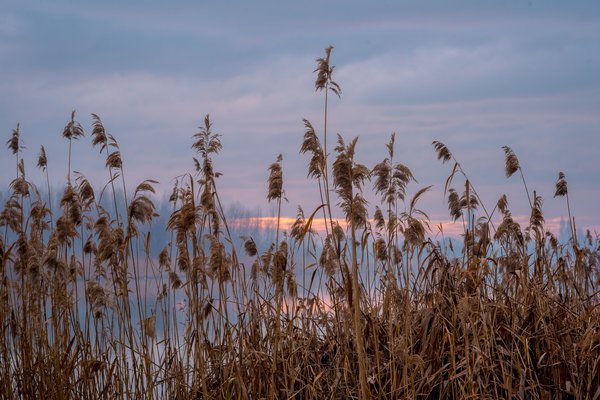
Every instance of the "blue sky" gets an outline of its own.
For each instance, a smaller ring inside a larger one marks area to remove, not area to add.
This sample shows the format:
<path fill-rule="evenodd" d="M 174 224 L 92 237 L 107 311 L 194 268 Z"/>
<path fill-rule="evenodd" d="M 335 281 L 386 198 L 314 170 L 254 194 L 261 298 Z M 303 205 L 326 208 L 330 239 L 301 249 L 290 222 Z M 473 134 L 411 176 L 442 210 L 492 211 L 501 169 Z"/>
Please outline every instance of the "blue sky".
<path fill-rule="evenodd" d="M 224 174 L 219 183 L 223 198 L 268 210 L 266 199 L 267 168 L 280 152 L 284 157 L 284 183 L 289 203 L 283 211 L 292 216 L 298 203 L 308 211 L 317 207 L 316 183 L 305 179 L 307 158 L 298 154 L 303 132 L 303 116 L 321 128 L 323 94 L 314 92 L 314 59 L 323 55 L 325 46 L 335 45 L 331 61 L 336 66 L 334 78 L 343 87 L 342 99 L 331 99 L 330 132 L 350 137 L 359 136 L 358 159 L 371 167 L 385 157 L 384 146 L 391 132 L 397 132 L 397 155 L 420 180 L 409 192 L 433 183 L 435 189 L 423 199 L 423 206 L 435 220 L 448 219 L 442 191 L 450 166 L 438 163 L 430 141 L 440 140 L 450 147 L 487 203 L 493 206 L 500 194 L 507 193 L 514 214 L 527 214 L 527 200 L 516 176 L 508 180 L 504 177 L 502 145 L 509 145 L 518 155 L 530 188 L 543 195 L 545 216 L 556 219 L 566 214 L 563 200 L 552 198 L 558 170 L 567 173 L 573 210 L 582 226 L 599 227 L 600 166 L 596 159 L 600 141 L 600 3 L 592 1 L 480 1 L 174 2 L 33 2 L 0 0 L 0 129 L 4 142 L 20 121 L 28 178 L 42 183 L 42 174 L 34 168 L 40 144 L 46 146 L 53 186 L 65 183 L 67 145 L 60 136 L 73 108 L 88 134 L 91 129 L 90 112 L 100 114 L 108 131 L 119 140 L 130 186 L 148 177 L 160 180 L 162 191 L 169 191 L 175 176 L 193 170 L 191 140 L 206 113 L 210 113 L 215 130 L 223 134 L 224 151 L 215 161 L 217 169 Z M 74 148 L 73 168 L 85 174 L 100 188 L 107 179 L 103 161 L 86 136 Z M 14 161 L 8 150 L 0 150 L 0 187 L 6 187 L 13 177 Z"/>

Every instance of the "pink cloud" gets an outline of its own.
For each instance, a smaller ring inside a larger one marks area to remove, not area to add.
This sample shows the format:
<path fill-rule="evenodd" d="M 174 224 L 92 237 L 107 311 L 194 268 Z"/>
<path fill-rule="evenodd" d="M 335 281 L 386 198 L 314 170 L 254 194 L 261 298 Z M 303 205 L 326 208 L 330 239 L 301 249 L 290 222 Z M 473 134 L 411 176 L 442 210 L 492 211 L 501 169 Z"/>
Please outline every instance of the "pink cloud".
<path fill-rule="evenodd" d="M 464 232 L 465 228 L 462 222 L 448 219 L 437 219 L 433 218 L 429 223 L 430 228 L 429 232 L 429 236 L 434 238 L 443 234 L 446 237 L 459 238 Z M 233 228 L 255 227 L 262 230 L 275 230 L 277 227 L 277 217 L 249 217 L 245 218 L 236 218 L 228 221 L 229 226 Z M 545 219 L 544 225 L 546 230 L 551 232 L 556 235 L 559 235 L 562 225 L 568 224 L 568 219 L 561 217 L 551 217 Z M 323 218 L 314 217 L 312 221 L 312 230 L 321 235 L 325 234 L 326 228 L 329 224 L 329 220 L 325 221 Z M 279 221 L 280 230 L 289 232 L 297 218 L 282 216 Z M 583 223 L 579 224 L 576 218 L 577 228 L 584 231 L 588 229 L 592 232 L 600 232 L 600 226 L 591 224 L 585 224 L 585 218 Z M 520 215 L 511 217 L 524 229 L 529 225 L 529 216 Z M 334 218 L 333 221 L 339 224 L 343 229 L 347 229 L 347 225 L 345 219 Z M 501 222 L 501 218 L 494 218 L 492 222 L 496 228 Z M 371 226 L 375 225 L 374 220 L 370 220 Z"/>

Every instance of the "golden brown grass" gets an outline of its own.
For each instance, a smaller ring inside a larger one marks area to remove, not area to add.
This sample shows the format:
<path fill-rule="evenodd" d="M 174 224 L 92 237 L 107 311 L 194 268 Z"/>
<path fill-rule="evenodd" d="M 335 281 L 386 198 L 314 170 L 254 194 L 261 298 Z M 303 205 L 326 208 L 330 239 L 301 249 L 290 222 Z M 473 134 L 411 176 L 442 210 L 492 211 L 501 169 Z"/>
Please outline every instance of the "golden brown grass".
<path fill-rule="evenodd" d="M 600 399 L 600 245 L 590 233 L 580 242 L 570 212 L 566 176 L 560 172 L 555 196 L 566 197 L 571 229 L 570 240 L 563 244 L 545 228 L 541 197 L 533 191 L 530 222 L 524 229 L 513 219 L 504 194 L 489 213 L 461 165 L 444 143 L 432 143 L 440 161 L 454 164 L 444 186 L 451 218 L 464 226 L 461 248 L 449 241 L 438 243 L 428 238 L 429 220 L 418 201 L 431 187 L 413 188 L 416 181 L 410 169 L 396 160 L 394 134 L 386 146 L 387 156 L 371 170 L 355 161 L 358 139 L 347 142 L 339 135 L 333 161 L 327 159 L 327 92 L 341 93 L 341 87 L 332 80 L 331 47 L 324 58 L 318 58 L 316 88 L 325 92 L 323 137 L 307 119 L 301 153 L 309 153 L 308 177 L 317 180 L 322 204 L 308 216 L 301 208 L 290 232 L 282 232 L 278 222 L 275 242 L 263 253 L 251 237 L 241 247 L 251 263 L 241 263 L 222 205 L 213 163 L 222 146 L 208 116 L 194 139 L 196 172 L 177 177 L 168 226 L 172 239 L 154 260 L 150 255 L 150 226 L 156 215 L 152 197 L 154 181 L 144 181 L 127 197 L 123 164 L 116 139 L 106 133 L 99 116 L 93 115 L 92 142 L 105 155 L 108 180 L 97 197 L 92 184 L 79 174 L 71 181 L 71 165 L 57 216 L 24 174 L 18 125 L 6 144 L 16 159 L 16 175 L 0 217 L 0 397 L 8 399 L 124 399 L 195 398 L 212 399 L 443 398 Z M 279 216 L 285 192 L 283 160 L 280 155 L 269 168 L 267 200 L 276 202 Z M 73 112 L 63 133 L 71 152 L 72 140 L 84 136 Z M 511 148 L 505 147 L 507 178 L 518 171 L 526 184 L 519 162 Z M 369 205 L 362 193 L 372 185 L 382 204 Z M 322 213 L 327 229 L 322 235 L 311 229 L 315 216 Z M 42 146 L 37 166 L 45 171 L 49 190 L 48 157 Z M 111 211 L 99 200 L 106 190 L 112 197 Z M 344 230 L 333 218 L 334 211 L 344 216 L 348 224 Z M 117 195 L 119 176 L 124 194 L 124 214 Z"/>

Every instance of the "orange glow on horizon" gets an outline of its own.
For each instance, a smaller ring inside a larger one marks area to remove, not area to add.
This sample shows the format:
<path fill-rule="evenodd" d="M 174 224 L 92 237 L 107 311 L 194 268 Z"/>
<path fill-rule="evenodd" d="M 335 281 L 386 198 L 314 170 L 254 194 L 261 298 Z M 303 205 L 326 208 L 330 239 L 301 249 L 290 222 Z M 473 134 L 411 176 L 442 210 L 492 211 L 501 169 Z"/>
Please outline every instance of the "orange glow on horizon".
<path fill-rule="evenodd" d="M 460 237 L 464 232 L 464 227 L 461 221 L 454 222 L 450 220 L 430 220 L 429 225 L 430 229 L 428 234 L 432 237 L 438 237 L 442 232 L 444 236 L 455 237 Z M 263 230 L 273 230 L 277 228 L 277 217 L 250 217 L 246 218 L 238 218 L 227 221 L 232 228 L 253 228 Z M 562 217 L 546 218 L 545 225 L 546 229 L 557 235 L 559 234 L 561 225 L 569 222 Z M 279 222 L 280 230 L 290 232 L 297 218 L 289 217 L 280 217 Z M 312 223 L 312 230 L 319 234 L 325 233 L 326 229 L 326 222 L 324 218 L 313 218 Z M 513 216 L 513 219 L 520 224 L 522 229 L 526 228 L 529 222 L 529 216 Z M 333 219 L 333 221 L 339 224 L 344 229 L 348 228 L 345 219 Z M 492 222 L 497 227 L 501 221 L 495 218 Z M 369 221 L 374 227 L 374 220 Z"/>

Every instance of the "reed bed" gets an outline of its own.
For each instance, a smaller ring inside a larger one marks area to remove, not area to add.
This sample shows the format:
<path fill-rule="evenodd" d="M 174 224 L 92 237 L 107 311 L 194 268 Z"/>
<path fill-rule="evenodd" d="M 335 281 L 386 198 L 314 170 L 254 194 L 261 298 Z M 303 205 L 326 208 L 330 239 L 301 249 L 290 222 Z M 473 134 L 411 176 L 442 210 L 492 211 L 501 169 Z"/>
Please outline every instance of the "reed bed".
<path fill-rule="evenodd" d="M 590 232 L 580 238 L 571 213 L 565 174 L 559 173 L 555 197 L 565 200 L 571 236 L 563 242 L 545 228 L 541 197 L 528 189 L 518 158 L 511 148 L 504 147 L 506 177 L 520 176 L 531 210 L 529 224 L 521 227 L 509 210 L 508 198 L 502 194 L 496 204 L 483 204 L 473 183 L 445 143 L 433 142 L 433 150 L 449 173 L 444 192 L 451 217 L 465 228 L 458 241 L 433 241 L 427 213 L 419 208 L 419 200 L 431 187 L 419 187 L 410 169 L 395 154 L 395 134 L 384 147 L 385 159 L 371 168 L 356 162 L 357 138 L 351 139 L 327 138 L 328 96 L 341 96 L 341 87 L 334 81 L 330 47 L 317 62 L 315 89 L 323 95 L 323 121 L 315 124 L 305 119 L 300 152 L 308 156 L 308 177 L 319 187 L 321 205 L 307 214 L 299 207 L 296 223 L 286 231 L 279 224 L 285 191 L 284 160 L 279 155 L 268 168 L 267 200 L 276 206 L 278 223 L 273 244 L 262 250 L 250 236 L 241 243 L 228 224 L 213 163 L 223 147 L 208 115 L 193 141 L 195 170 L 177 178 L 170 200 L 172 210 L 167 227 L 172 239 L 151 257 L 151 225 L 156 216 L 153 180 L 143 181 L 129 193 L 117 139 L 105 131 L 101 118 L 93 114 L 92 143 L 106 160 L 107 181 L 96 186 L 72 170 L 70 155 L 76 140 L 86 137 L 74 111 L 62 134 L 69 148 L 68 178 L 59 204 L 53 209 L 47 152 L 41 147 L 37 166 L 46 173 L 45 194 L 26 178 L 18 125 L 6 144 L 15 161 L 14 179 L 0 216 L 0 395 L 4 399 L 269 399 L 408 398 L 600 399 L 600 242 Z M 325 221 L 325 230 L 318 233 L 312 226 L 316 218 Z M 380 201 L 371 205 L 364 196 L 371 189 Z"/>

